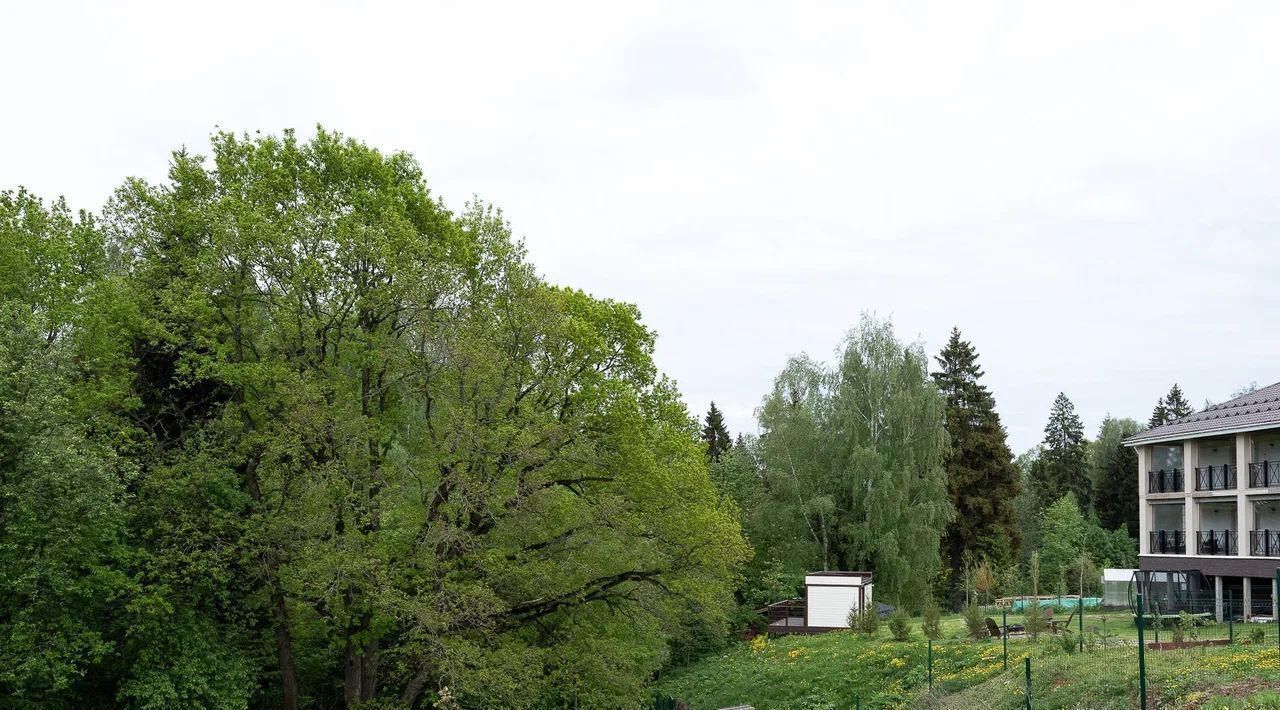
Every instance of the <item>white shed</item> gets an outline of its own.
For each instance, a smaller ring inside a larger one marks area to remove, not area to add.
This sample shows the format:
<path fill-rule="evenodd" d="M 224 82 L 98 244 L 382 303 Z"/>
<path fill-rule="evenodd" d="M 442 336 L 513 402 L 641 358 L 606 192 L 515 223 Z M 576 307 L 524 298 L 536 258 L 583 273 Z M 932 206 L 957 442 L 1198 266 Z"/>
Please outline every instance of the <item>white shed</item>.
<path fill-rule="evenodd" d="M 1132 569 L 1118 569 L 1108 568 L 1103 570 L 1102 580 L 1103 592 L 1103 606 L 1122 607 L 1129 605 L 1129 589 L 1136 570 Z"/>
<path fill-rule="evenodd" d="M 868 572 L 848 572 L 826 571 L 811 573 L 805 576 L 805 626 L 814 629 L 848 628 L 850 612 L 874 607 L 872 596 L 872 574 Z"/>

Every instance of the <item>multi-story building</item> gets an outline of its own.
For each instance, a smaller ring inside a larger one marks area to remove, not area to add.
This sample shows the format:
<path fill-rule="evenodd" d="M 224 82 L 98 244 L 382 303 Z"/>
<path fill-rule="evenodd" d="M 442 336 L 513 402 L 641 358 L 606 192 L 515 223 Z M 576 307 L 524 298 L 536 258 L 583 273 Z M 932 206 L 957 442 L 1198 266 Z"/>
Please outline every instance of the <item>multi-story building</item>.
<path fill-rule="evenodd" d="M 1136 450 L 1139 468 L 1140 574 L 1182 587 L 1182 592 L 1212 594 L 1218 619 L 1223 617 L 1223 599 L 1232 599 L 1236 616 L 1274 618 L 1278 615 L 1276 579 L 1280 561 L 1280 382 L 1128 438 L 1125 443 Z"/>

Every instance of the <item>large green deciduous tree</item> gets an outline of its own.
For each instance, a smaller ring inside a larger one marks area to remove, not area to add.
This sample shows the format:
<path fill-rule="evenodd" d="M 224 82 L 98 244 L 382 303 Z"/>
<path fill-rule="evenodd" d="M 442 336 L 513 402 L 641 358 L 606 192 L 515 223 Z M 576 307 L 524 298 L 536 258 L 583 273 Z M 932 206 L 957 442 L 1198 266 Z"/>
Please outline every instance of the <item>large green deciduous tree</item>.
<path fill-rule="evenodd" d="M 803 357 L 790 360 L 760 410 L 760 450 L 772 513 L 786 557 L 797 565 L 817 565 L 824 569 L 869 569 L 875 572 L 878 594 L 910 606 L 921 604 L 940 565 L 939 542 L 951 514 L 942 462 L 946 452 L 945 403 L 926 371 L 927 359 L 918 345 L 904 345 L 895 338 L 891 323 L 867 317 L 846 338 L 836 366 L 830 369 Z"/>
<path fill-rule="evenodd" d="M 61 358 L 41 319 L 4 332 L 0 406 L 32 409 L 28 419 L 60 423 L 51 434 L 29 427 L 0 434 L 17 454 L 3 462 L 0 563 L 15 570 L 74 515 L 43 521 L 21 510 L 48 503 L 100 511 L 59 563 L 5 590 L 4 653 L 20 653 L 36 632 L 20 628 L 19 612 L 55 617 L 32 629 L 63 629 L 62 649 L 28 670 L 0 675 L 4 690 L 64 695 L 64 704 L 83 705 L 88 697 L 135 706 L 421 706 L 447 694 L 467 706 L 544 707 L 639 704 L 679 625 L 692 615 L 714 628 L 731 608 L 734 571 L 747 555 L 733 507 L 714 490 L 696 423 L 652 362 L 654 339 L 634 307 L 547 284 L 538 277 L 498 212 L 479 204 L 455 215 L 430 196 L 416 161 L 322 131 L 313 139 L 216 135 L 209 160 L 179 151 L 163 184 L 127 181 L 104 214 L 103 226 L 112 270 L 95 287 L 106 295 L 47 307 L 22 290 L 30 277 L 0 282 L 7 309 L 73 313 L 77 390 L 54 378 L 41 391 L 68 391 L 67 405 L 24 384 L 33 362 Z M 50 438 L 78 455 L 59 462 L 33 456 Z M 43 588 L 59 569 L 73 569 L 61 598 Z M 79 227 L 54 210 L 67 226 L 64 252 L 73 252 Z M 5 224 L 5 239 L 41 244 Z M 74 496 L 58 495 L 76 479 L 85 484 Z"/>
<path fill-rule="evenodd" d="M 946 424 L 950 445 L 945 461 L 950 501 L 956 512 L 943 543 L 944 560 L 953 572 L 953 578 L 958 578 L 966 554 L 989 559 L 1002 568 L 1016 559 L 1022 545 L 1016 503 L 1021 488 L 1021 473 L 1015 464 L 991 393 L 980 381 L 984 373 L 977 364 L 977 353 L 972 344 L 962 339 L 959 329 L 953 329 L 949 341 L 936 359 L 939 367 L 932 375 L 947 403 Z"/>
<path fill-rule="evenodd" d="M 106 306 L 96 287 L 107 267 L 101 234 L 87 215 L 72 213 L 62 201 L 47 205 L 26 191 L 0 193 L 0 692 L 9 707 L 103 706 L 113 704 L 113 693 L 99 694 L 94 682 L 124 631 L 115 616 L 134 586 L 125 569 L 129 555 L 124 504 L 129 494 L 130 469 L 104 442 L 113 427 L 96 403 L 113 392 L 110 383 L 92 381 L 85 368 L 111 359 L 96 341 L 96 334 L 77 326 L 77 313 Z"/>

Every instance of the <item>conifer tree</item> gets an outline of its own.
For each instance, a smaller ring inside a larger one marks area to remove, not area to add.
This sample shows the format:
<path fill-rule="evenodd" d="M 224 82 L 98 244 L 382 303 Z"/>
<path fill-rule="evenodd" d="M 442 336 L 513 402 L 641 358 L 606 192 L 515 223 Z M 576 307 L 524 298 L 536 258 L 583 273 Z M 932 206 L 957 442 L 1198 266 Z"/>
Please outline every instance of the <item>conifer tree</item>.
<path fill-rule="evenodd" d="M 712 401 L 705 420 L 701 435 L 707 446 L 707 455 L 710 460 L 718 462 L 722 456 L 731 446 L 731 438 L 724 423 L 722 412 L 717 408 L 716 404 Z"/>
<path fill-rule="evenodd" d="M 1095 495 L 1095 506 L 1100 524 L 1107 530 L 1114 530 L 1124 525 L 1132 538 L 1138 535 L 1138 483 L 1136 478 L 1138 467 L 1136 450 L 1123 444 L 1123 440 L 1139 431 L 1140 426 L 1135 420 L 1107 417 L 1101 426 L 1097 442 L 1091 447 L 1090 456 Z"/>
<path fill-rule="evenodd" d="M 1032 476 L 1041 505 L 1045 507 L 1066 493 L 1073 493 L 1081 508 L 1089 511 L 1092 489 L 1088 469 L 1087 450 L 1082 421 L 1075 411 L 1074 406 L 1064 393 L 1059 393 L 1052 406 L 1043 441 L 1043 452 L 1032 467 Z"/>
<path fill-rule="evenodd" d="M 1174 383 L 1169 392 L 1158 400 L 1148 423 L 1152 428 L 1166 424 L 1193 413 L 1194 409 L 1185 397 L 1178 384 Z"/>
<path fill-rule="evenodd" d="M 936 359 L 940 369 L 932 375 L 947 403 L 946 425 L 950 438 L 950 447 L 945 460 L 949 496 L 957 515 L 947 528 L 942 551 L 944 562 L 955 572 L 961 571 L 964 553 L 987 558 L 1002 566 L 1016 558 L 1021 544 L 1021 534 L 1015 502 L 1021 490 L 1021 475 L 1015 464 L 991 393 L 980 381 L 984 374 L 977 362 L 978 354 L 970 342 L 963 340 L 959 328 L 953 328 L 949 341 Z"/>

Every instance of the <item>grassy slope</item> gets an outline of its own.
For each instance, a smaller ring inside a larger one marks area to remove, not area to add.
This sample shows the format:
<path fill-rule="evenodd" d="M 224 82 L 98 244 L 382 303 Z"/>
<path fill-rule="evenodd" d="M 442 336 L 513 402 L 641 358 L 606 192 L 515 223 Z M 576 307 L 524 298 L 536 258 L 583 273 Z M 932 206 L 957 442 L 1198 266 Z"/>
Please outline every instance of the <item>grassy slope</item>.
<path fill-rule="evenodd" d="M 812 636 L 783 636 L 736 644 L 724 652 L 666 674 L 659 686 L 661 692 L 688 702 L 696 710 L 749 703 L 760 709 L 789 709 L 852 708 L 859 695 L 865 708 L 903 706 L 927 690 L 926 645 L 915 619 L 910 641 L 894 643 L 883 625 L 875 638 L 860 637 L 844 631 Z M 1000 643 L 988 641 L 970 643 L 950 641 L 935 647 L 934 666 L 935 680 L 958 686 L 977 683 L 1002 669 Z M 944 636 L 960 636 L 963 630 L 963 622 L 954 617 L 944 621 Z M 1015 646 L 1010 647 L 1011 658 L 1015 653 Z"/>
<path fill-rule="evenodd" d="M 863 708 L 922 706 L 927 691 L 926 646 L 915 619 L 910 642 L 893 642 L 884 627 L 873 640 L 842 631 L 816 636 L 789 636 L 735 645 L 724 652 L 666 674 L 659 691 L 685 701 L 698 710 L 750 703 L 760 710 L 851 708 L 860 695 Z M 1010 672 L 1004 674 L 999 641 L 962 641 L 963 623 L 956 617 L 944 621 L 944 641 L 934 644 L 935 685 L 951 693 L 944 699 L 932 697 L 929 707 L 1017 709 L 1023 706 L 1022 658 L 1031 655 L 1033 666 L 1033 694 L 1036 708 L 1133 708 L 1137 695 L 1136 647 L 1097 648 L 1083 654 L 1067 654 L 1048 637 L 1036 643 L 1024 640 L 1010 641 Z M 1167 652 L 1148 652 L 1149 707 L 1280 707 L 1263 702 L 1257 693 L 1280 686 L 1280 655 L 1273 636 L 1264 644 Z M 1128 634 L 1118 627 L 1118 639 Z"/>

